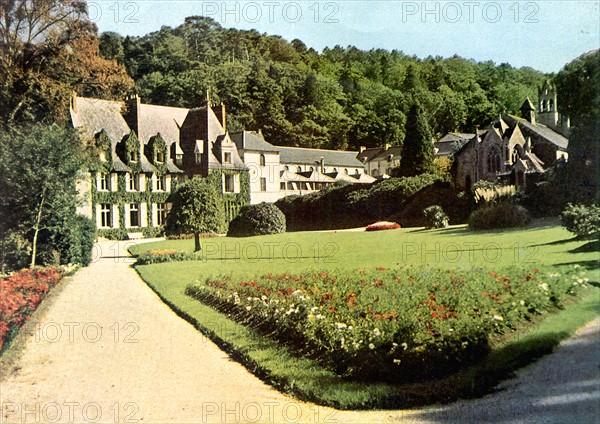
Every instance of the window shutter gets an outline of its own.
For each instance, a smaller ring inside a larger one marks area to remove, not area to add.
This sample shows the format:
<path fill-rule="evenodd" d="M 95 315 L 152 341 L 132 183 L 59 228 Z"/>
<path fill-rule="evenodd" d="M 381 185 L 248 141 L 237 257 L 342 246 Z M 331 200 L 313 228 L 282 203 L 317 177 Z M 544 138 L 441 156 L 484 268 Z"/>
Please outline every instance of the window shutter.
<path fill-rule="evenodd" d="M 165 191 L 170 192 L 171 190 L 171 175 L 166 175 L 165 178 L 166 183 L 165 184 Z"/>
<path fill-rule="evenodd" d="M 118 205 L 112 205 L 112 227 L 115 228 L 119 228 L 120 226 L 119 221 L 120 223 L 119 216 L 119 209 Z"/>
<path fill-rule="evenodd" d="M 101 225 L 101 218 L 102 220 L 101 213 L 101 206 L 100 204 L 96 204 L 95 206 L 96 216 L 96 228 L 102 228 Z"/>
<path fill-rule="evenodd" d="M 239 174 L 235 174 L 234 179 L 234 191 L 235 193 L 239 193 L 240 191 L 240 178 Z"/>
<path fill-rule="evenodd" d="M 125 227 L 128 228 L 130 227 L 130 217 L 129 204 L 125 204 L 124 207 L 124 211 L 125 217 L 124 215 L 125 221 Z"/>
<path fill-rule="evenodd" d="M 140 192 L 144 192 L 146 189 L 146 179 L 145 174 L 140 174 L 138 175 L 139 181 L 139 188 Z"/>
<path fill-rule="evenodd" d="M 152 217 L 151 227 L 155 227 L 158 225 L 157 220 L 157 205 L 156 203 L 152 203 L 151 205 Z"/>
<path fill-rule="evenodd" d="M 148 227 L 147 210 L 148 212 L 147 203 L 141 203 L 139 207 L 140 221 L 140 227 Z"/>
<path fill-rule="evenodd" d="M 113 192 L 117 192 L 118 190 L 118 177 L 116 173 L 112 173 L 111 175 L 110 173 L 110 191 Z"/>

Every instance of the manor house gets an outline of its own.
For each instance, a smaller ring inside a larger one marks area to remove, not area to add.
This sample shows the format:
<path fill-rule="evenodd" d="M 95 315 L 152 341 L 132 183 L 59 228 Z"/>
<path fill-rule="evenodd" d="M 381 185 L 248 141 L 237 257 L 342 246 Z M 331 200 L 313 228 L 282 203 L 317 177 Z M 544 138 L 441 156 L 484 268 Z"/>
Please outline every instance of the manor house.
<path fill-rule="evenodd" d="M 365 173 L 365 164 L 357 158 L 357 152 L 275 146 L 265 141 L 261 132 L 245 131 L 231 134 L 227 131 L 226 110 L 224 105 L 212 105 L 208 100 L 205 106 L 192 109 L 143 104 L 137 96 L 125 102 L 111 101 L 76 96 L 72 98 L 70 112 L 72 125 L 77 129 L 88 146 L 98 158 L 98 164 L 78 186 L 78 190 L 85 196 L 85 201 L 79 212 L 95 220 L 100 236 L 116 232 L 120 235 L 136 232 L 152 235 L 154 230 L 164 225 L 166 215 L 170 207 L 169 196 L 177 184 L 196 176 L 210 179 L 223 193 L 228 218 L 232 219 L 243 205 L 250 203 L 272 202 L 291 194 L 301 195 L 317 191 L 340 181 L 355 184 L 370 184 L 376 179 Z"/>

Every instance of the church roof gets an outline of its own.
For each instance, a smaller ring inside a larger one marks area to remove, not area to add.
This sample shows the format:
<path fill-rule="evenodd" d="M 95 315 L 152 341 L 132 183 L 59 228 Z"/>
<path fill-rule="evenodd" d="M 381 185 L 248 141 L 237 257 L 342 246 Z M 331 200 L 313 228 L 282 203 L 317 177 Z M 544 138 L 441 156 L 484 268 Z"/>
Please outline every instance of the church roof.
<path fill-rule="evenodd" d="M 528 96 L 520 108 L 521 111 L 535 111 L 536 109 L 535 107 L 529 98 Z"/>
<path fill-rule="evenodd" d="M 505 115 L 504 117 L 511 125 L 515 125 L 518 123 L 524 135 L 527 136 L 535 135 L 542 138 L 564 150 L 568 149 L 568 139 L 551 129 L 545 125 L 538 123 L 533 124 L 527 120 L 513 115 Z"/>
<path fill-rule="evenodd" d="M 364 150 L 358 154 L 357 159 L 362 162 L 368 162 L 372 160 L 382 152 L 385 149 L 381 147 L 371 147 L 373 148 L 368 148 Z"/>

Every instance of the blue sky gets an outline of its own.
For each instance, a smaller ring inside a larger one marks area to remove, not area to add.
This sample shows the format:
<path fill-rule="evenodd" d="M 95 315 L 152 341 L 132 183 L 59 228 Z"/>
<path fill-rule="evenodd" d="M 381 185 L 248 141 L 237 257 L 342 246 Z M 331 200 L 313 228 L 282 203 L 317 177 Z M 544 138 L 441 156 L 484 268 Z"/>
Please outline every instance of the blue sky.
<path fill-rule="evenodd" d="M 159 29 L 164 25 L 174 27 L 182 23 L 185 16 L 196 15 L 210 16 L 223 26 L 244 29 L 255 29 L 261 32 L 280 35 L 289 41 L 297 37 L 320 52 L 325 47 L 354 45 L 362 49 L 380 48 L 400 50 L 407 54 L 421 57 L 441 55 L 445 57 L 457 54 L 463 57 L 500 63 L 507 62 L 516 67 L 529 66 L 545 72 L 557 72 L 567 63 L 581 54 L 600 47 L 600 1 L 519 1 L 515 0 L 479 1 L 315 1 L 258 0 L 254 1 L 144 0 L 88 0 L 91 18 L 98 26 L 100 31 L 114 31 L 124 35 L 142 35 Z"/>

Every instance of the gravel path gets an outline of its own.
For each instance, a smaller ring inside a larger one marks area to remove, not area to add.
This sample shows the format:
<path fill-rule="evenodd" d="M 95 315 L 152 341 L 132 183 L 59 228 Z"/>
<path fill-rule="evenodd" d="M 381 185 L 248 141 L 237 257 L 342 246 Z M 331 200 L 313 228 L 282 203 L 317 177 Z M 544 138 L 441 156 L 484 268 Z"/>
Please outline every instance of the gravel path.
<path fill-rule="evenodd" d="M 406 411 L 379 411 L 357 412 L 339 411 L 297 401 L 274 390 L 252 375 L 186 322 L 175 315 L 131 269 L 124 243 L 105 242 L 98 245 L 98 259 L 88 267 L 79 271 L 52 300 L 50 305 L 30 327 L 17 363 L 1 374 L 6 375 L 0 384 L 0 401 L 2 405 L 2 422 L 84 422 L 193 423 L 216 422 L 255 422 L 268 423 L 291 422 L 322 423 L 495 421 L 500 422 L 597 422 L 600 409 L 599 370 L 600 346 L 600 321 L 596 321 L 562 346 L 556 353 L 521 371 L 517 379 L 505 384 L 506 390 L 479 400 L 458 403 L 438 409 Z"/>

